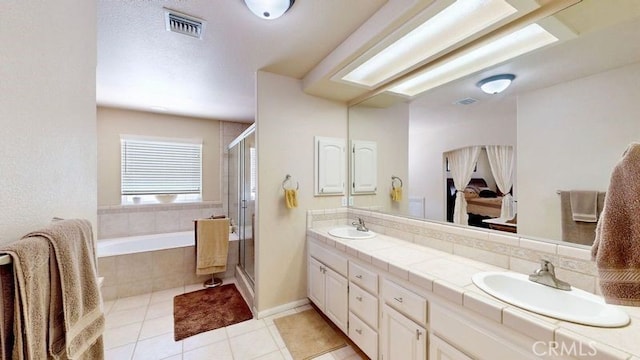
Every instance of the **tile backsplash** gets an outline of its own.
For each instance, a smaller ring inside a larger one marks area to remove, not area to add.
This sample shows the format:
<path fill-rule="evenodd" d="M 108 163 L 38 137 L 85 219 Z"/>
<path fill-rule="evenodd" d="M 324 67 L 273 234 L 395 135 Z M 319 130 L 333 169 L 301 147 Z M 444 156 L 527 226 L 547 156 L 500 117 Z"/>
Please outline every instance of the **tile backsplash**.
<path fill-rule="evenodd" d="M 513 234 L 489 230 L 469 228 L 405 218 L 372 211 L 347 208 L 312 210 L 307 213 L 307 227 L 317 228 L 351 224 L 356 217 L 363 218 L 368 228 L 375 232 L 415 243 L 460 256 L 476 260 L 528 275 L 538 268 L 541 259 L 550 260 L 555 266 L 558 277 L 583 290 L 599 294 L 597 282 L 597 269 L 590 257 L 590 249 L 549 242 L 545 242 Z"/>
<path fill-rule="evenodd" d="M 200 202 L 195 203 L 150 204 L 138 205 L 126 205 L 106 206 L 98 208 L 98 217 L 97 236 L 99 240 L 109 238 L 151 234 L 193 230 L 193 220 L 212 216 L 224 214 L 222 202 Z"/>

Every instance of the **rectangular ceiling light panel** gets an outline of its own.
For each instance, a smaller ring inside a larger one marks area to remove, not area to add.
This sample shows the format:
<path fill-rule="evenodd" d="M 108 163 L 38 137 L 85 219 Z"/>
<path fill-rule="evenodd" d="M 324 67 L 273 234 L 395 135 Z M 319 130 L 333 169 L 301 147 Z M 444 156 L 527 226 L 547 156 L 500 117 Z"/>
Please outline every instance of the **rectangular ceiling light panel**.
<path fill-rule="evenodd" d="M 391 88 L 389 91 L 408 96 L 414 96 L 428 90 L 505 61 L 558 41 L 556 37 L 537 24 L 533 23 L 519 30 L 504 36 L 486 45 L 467 51 L 440 65 L 431 67 Z"/>
<path fill-rule="evenodd" d="M 343 80 L 366 86 L 373 87 L 414 66 L 463 40 L 517 12 L 518 10 L 504 0 L 457 0 L 422 24 L 393 43 L 342 77 Z"/>

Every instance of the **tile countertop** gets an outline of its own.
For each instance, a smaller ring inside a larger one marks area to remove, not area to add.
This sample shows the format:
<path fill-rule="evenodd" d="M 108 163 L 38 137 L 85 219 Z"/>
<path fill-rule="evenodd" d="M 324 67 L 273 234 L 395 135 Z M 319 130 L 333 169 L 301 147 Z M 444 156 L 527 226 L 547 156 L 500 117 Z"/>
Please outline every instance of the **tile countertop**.
<path fill-rule="evenodd" d="M 485 271 L 511 271 L 506 269 L 437 250 L 377 233 L 375 238 L 363 240 L 352 240 L 335 237 L 328 234 L 329 228 L 312 228 L 307 231 L 308 236 L 320 242 L 361 260 L 444 298 L 521 333 L 539 340 L 550 341 L 580 342 L 593 344 L 598 351 L 598 359 L 625 359 L 640 360 L 640 308 L 620 306 L 631 318 L 630 324 L 621 328 L 604 328 L 581 325 L 552 318 L 530 312 L 503 302 L 485 293 L 473 284 L 471 278 L 473 274 Z"/>

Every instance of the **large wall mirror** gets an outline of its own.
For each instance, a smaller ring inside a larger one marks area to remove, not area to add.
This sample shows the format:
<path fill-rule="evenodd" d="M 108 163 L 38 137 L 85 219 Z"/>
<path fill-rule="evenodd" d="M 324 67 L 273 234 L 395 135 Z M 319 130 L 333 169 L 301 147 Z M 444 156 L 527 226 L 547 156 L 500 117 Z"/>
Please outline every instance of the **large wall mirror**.
<path fill-rule="evenodd" d="M 512 193 L 517 205 L 517 233 L 536 238 L 562 241 L 569 228 L 562 221 L 561 192 L 580 190 L 606 192 L 611 172 L 629 143 L 640 142 L 640 69 L 640 4 L 635 1 L 615 1 L 585 0 L 553 16 L 576 33 L 575 37 L 517 58 L 436 88 L 410 99 L 381 93 L 349 108 L 349 140 L 372 141 L 377 144 L 377 191 L 373 194 L 352 194 L 353 207 L 377 210 L 392 214 L 438 221 L 447 221 L 448 173 L 445 153 L 470 146 L 481 146 L 477 169 L 471 177 L 485 179 L 487 186 L 497 191 L 484 151 L 485 145 L 508 145 L 513 147 L 515 156 Z M 506 91 L 495 95 L 484 94 L 476 85 L 482 78 L 503 73 L 515 74 L 516 78 Z M 399 184 L 393 177 L 402 179 L 402 197 L 393 199 L 393 189 Z M 582 240 L 569 242 L 590 245 Z"/>

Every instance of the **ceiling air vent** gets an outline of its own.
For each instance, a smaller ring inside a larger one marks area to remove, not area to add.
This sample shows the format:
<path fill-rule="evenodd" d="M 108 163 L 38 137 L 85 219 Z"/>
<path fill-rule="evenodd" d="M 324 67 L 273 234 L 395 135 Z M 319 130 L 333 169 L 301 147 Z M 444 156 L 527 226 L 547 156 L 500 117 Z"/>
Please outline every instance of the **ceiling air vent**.
<path fill-rule="evenodd" d="M 469 105 L 474 103 L 478 101 L 477 99 L 469 97 L 461 99 L 460 99 L 454 102 L 453 103 L 453 104 L 460 105 Z"/>
<path fill-rule="evenodd" d="M 164 9 L 165 13 L 165 22 L 166 30 L 200 39 L 202 39 L 203 33 L 205 27 L 206 21 L 181 13 L 168 9 Z"/>

